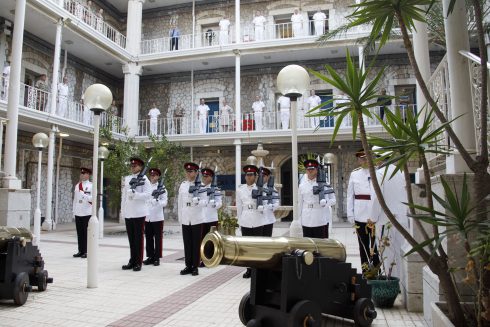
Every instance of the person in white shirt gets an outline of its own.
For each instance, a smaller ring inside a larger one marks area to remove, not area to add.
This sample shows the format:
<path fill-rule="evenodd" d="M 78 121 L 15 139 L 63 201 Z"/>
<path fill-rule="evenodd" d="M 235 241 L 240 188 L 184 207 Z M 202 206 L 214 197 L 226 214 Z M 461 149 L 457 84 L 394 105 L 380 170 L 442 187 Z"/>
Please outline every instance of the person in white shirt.
<path fill-rule="evenodd" d="M 368 168 L 367 161 L 364 150 L 362 149 L 355 153 L 360 167 L 352 171 L 349 179 L 347 193 L 347 215 L 349 222 L 354 224 L 358 239 L 361 262 L 362 266 L 372 264 L 376 267 L 379 263 L 379 259 L 376 244 L 376 236 L 374 233 L 374 223 L 371 216 L 372 200 L 373 190 L 371 184 L 371 179 Z"/>
<path fill-rule="evenodd" d="M 68 82 L 68 78 L 65 76 L 62 83 L 58 84 L 58 116 L 63 117 L 67 116 L 66 115 L 66 111 L 68 107 L 68 95 L 69 89 Z"/>
<path fill-rule="evenodd" d="M 165 193 L 161 194 L 153 194 L 158 189 L 161 172 L 159 168 L 151 168 L 149 171 L 149 178 L 152 192 L 152 195 L 147 202 L 149 208 L 149 212 L 145 220 L 145 228 L 146 250 L 147 259 L 143 261 L 144 266 L 152 264 L 155 266 L 159 266 L 162 255 L 162 245 L 164 221 L 164 209 L 167 205 L 168 201 L 168 195 L 163 184 L 161 190 Z"/>
<path fill-rule="evenodd" d="M 253 102 L 252 107 L 254 115 L 255 125 L 255 130 L 259 131 L 263 129 L 263 111 L 265 107 L 265 105 L 263 101 L 261 101 L 261 97 L 257 95 L 255 99 L 257 101 Z"/>
<path fill-rule="evenodd" d="M 203 224 L 205 217 L 205 211 L 204 209 L 207 205 L 207 196 L 206 192 L 199 192 L 202 186 L 198 177 L 199 171 L 199 166 L 193 162 L 184 163 L 184 168 L 186 172 L 186 180 L 181 183 L 178 193 L 178 219 L 182 226 L 182 233 L 184 246 L 185 262 L 185 268 L 180 271 L 180 275 L 184 275 L 191 274 L 196 277 L 199 273 L 198 268 L 200 264 L 200 248 Z"/>
<path fill-rule="evenodd" d="M 11 70 L 9 62 L 6 62 L 6 64 L 4 68 L 3 69 L 3 75 L 2 73 L 3 78 L 2 97 L 5 101 L 8 101 L 8 92 L 9 84 L 10 72 Z"/>
<path fill-rule="evenodd" d="M 255 40 L 256 41 L 260 41 L 264 40 L 264 31 L 266 20 L 266 18 L 262 15 L 260 11 L 256 11 L 255 17 L 254 18 L 252 22 L 254 26 Z"/>
<path fill-rule="evenodd" d="M 210 110 L 209 106 L 205 104 L 205 102 L 204 98 L 200 98 L 200 105 L 197 106 L 197 115 L 199 127 L 199 131 L 201 134 L 206 133 L 206 132 L 208 113 Z"/>
<path fill-rule="evenodd" d="M 127 270 L 140 271 L 143 259 L 143 235 L 145 220 L 149 213 L 147 202 L 151 195 L 152 191 L 151 185 L 147 177 L 143 175 L 140 181 L 142 185 L 133 184 L 137 181 L 138 176 L 143 169 L 144 165 L 144 161 L 136 157 L 130 158 L 131 175 L 125 177 L 122 192 L 122 198 L 123 202 L 122 211 L 122 215 L 125 219 L 126 230 L 128 235 L 130 250 L 130 259 L 128 264 L 122 266 L 122 270 Z M 132 187 L 131 184 L 136 185 Z"/>
<path fill-rule="evenodd" d="M 159 134 L 158 133 L 158 118 L 161 114 L 160 110 L 157 108 L 155 103 L 152 104 L 152 106 L 154 107 L 149 110 L 148 115 L 150 118 L 150 134 L 153 135 L 161 135 Z"/>
<path fill-rule="evenodd" d="M 230 131 L 231 117 L 233 110 L 227 103 L 226 99 L 224 99 L 222 103 L 222 107 L 220 108 L 219 119 L 222 133 L 223 132 L 228 132 Z"/>
<path fill-rule="evenodd" d="M 80 170 L 80 182 L 76 184 L 74 188 L 73 209 L 73 213 L 75 218 L 78 246 L 78 252 L 72 256 L 74 257 L 87 258 L 87 228 L 92 212 L 92 184 L 89 179 L 91 174 L 91 169 L 83 167 Z"/>
<path fill-rule="evenodd" d="M 280 107 L 280 117 L 281 121 L 282 129 L 285 130 L 289 129 L 290 109 L 291 104 L 290 103 L 290 98 L 289 98 L 285 96 L 281 96 L 277 101 Z"/>
<path fill-rule="evenodd" d="M 292 26 L 293 32 L 293 37 L 298 37 L 303 35 L 304 21 L 303 15 L 299 13 L 299 9 L 294 9 L 294 13 L 291 17 Z"/>
<path fill-rule="evenodd" d="M 310 90 L 310 95 L 306 100 L 307 106 L 307 110 L 309 111 L 321 104 L 321 98 L 317 95 L 315 94 L 315 90 Z M 310 117 L 310 127 L 315 128 L 319 126 L 320 122 L 320 117 L 316 116 L 318 117 Z M 314 111 L 316 112 L 311 112 L 310 114 L 314 113 L 318 113 L 318 111 Z"/>
<path fill-rule="evenodd" d="M 323 13 L 319 8 L 318 10 L 313 16 L 315 30 L 315 34 L 316 36 L 320 36 L 324 34 L 325 32 L 325 26 L 326 18 L 327 18 L 325 13 Z"/>
<path fill-rule="evenodd" d="M 329 193 L 332 189 L 328 186 L 324 185 L 324 190 L 327 191 L 321 199 L 320 196 L 319 190 L 315 190 L 319 186 L 317 181 L 319 166 L 320 165 L 318 161 L 313 159 L 308 159 L 303 162 L 306 172 L 306 177 L 303 183 L 300 184 L 298 192 L 298 210 L 303 231 L 303 237 L 320 238 L 329 238 L 329 226 L 332 222 L 330 207 L 336 204 L 336 198 L 334 193 Z"/>
<path fill-rule="evenodd" d="M 82 117 L 82 121 L 85 125 L 90 126 L 91 126 L 91 120 L 92 114 L 90 109 L 84 102 L 84 94 L 82 94 L 81 101 L 81 106 L 82 114 L 81 112 Z"/>
<path fill-rule="evenodd" d="M 203 228 L 202 227 L 203 233 L 202 232 L 201 242 L 206 234 L 210 232 L 212 226 L 217 227 L 218 223 L 218 211 L 222 206 L 222 195 L 220 190 L 215 184 L 213 193 L 213 186 L 212 184 L 215 177 L 215 171 L 209 168 L 204 168 L 201 170 L 202 176 L 202 188 L 207 196 L 207 204 L 205 208 Z"/>
<path fill-rule="evenodd" d="M 275 199 L 265 201 L 264 209 L 263 210 L 266 221 L 266 225 L 264 225 L 263 230 L 263 236 L 272 236 L 273 229 L 273 225 L 276 220 L 274 213 L 280 205 L 279 193 L 274 189 L 272 196 L 277 198 Z M 271 175 L 271 170 L 265 167 L 262 167 L 263 179 L 264 187 L 266 187 L 268 182 Z"/>
<path fill-rule="evenodd" d="M 219 25 L 220 29 L 219 36 L 219 44 L 222 45 L 227 45 L 229 42 L 229 27 L 231 23 L 230 22 L 226 17 L 224 17 L 220 20 Z"/>

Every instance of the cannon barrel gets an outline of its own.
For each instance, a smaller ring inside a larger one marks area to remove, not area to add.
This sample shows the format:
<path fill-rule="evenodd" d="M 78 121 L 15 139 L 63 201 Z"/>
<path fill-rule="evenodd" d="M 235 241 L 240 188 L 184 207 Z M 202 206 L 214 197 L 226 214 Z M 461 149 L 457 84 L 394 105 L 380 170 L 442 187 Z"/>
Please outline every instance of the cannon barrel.
<path fill-rule="evenodd" d="M 4 226 L 0 226 L 0 251 L 4 252 L 5 251 L 9 240 L 15 237 L 19 237 L 21 241 L 24 246 L 26 242 L 32 242 L 33 236 L 32 238 L 32 234 L 28 229 L 24 228 L 17 228 Z"/>
<path fill-rule="evenodd" d="M 286 237 L 252 237 L 223 235 L 216 231 L 210 231 L 204 238 L 201 244 L 200 250 L 203 263 L 208 267 L 215 267 L 219 265 L 230 265 L 246 267 L 277 269 L 281 266 L 282 256 L 295 250 L 303 250 L 317 253 L 322 256 L 345 262 L 346 258 L 346 251 L 344 245 L 337 240 L 327 239 L 298 238 Z"/>

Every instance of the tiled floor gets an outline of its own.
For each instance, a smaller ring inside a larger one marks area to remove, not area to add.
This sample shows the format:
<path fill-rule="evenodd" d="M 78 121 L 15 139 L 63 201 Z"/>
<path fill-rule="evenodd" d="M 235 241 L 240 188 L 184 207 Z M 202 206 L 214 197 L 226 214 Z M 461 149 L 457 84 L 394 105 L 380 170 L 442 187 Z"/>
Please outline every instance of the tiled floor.
<path fill-rule="evenodd" d="M 214 326 L 221 326 L 225 327 L 242 326 L 238 317 L 238 305 L 243 295 L 249 290 L 250 281 L 242 278 L 243 268 L 222 266 L 214 269 L 201 268 L 199 276 L 180 276 L 179 272 L 183 267 L 183 249 L 180 228 L 175 222 L 165 222 L 164 257 L 159 267 L 144 266 L 141 272 L 121 271 L 121 265 L 127 262 L 129 251 L 126 235 L 122 233 L 123 227 L 115 224 L 107 224 L 105 238 L 100 240 L 99 255 L 99 287 L 94 289 L 86 288 L 87 261 L 83 259 L 76 259 L 71 256 L 76 251 L 76 234 L 73 225 L 60 225 L 55 232 L 43 232 L 40 249 L 46 263 L 46 268 L 54 281 L 45 292 L 39 293 L 35 291 L 30 294 L 26 304 L 20 307 L 14 306 L 11 301 L 0 301 L 0 326 L 108 326 L 197 326 L 201 327 Z M 378 317 L 371 326 L 425 326 L 422 313 L 408 313 L 398 301 L 393 309 L 387 310 L 378 309 Z M 360 265 L 356 242 L 348 225 L 342 225 L 333 229 L 332 238 L 338 239 L 347 246 L 348 262 L 358 269 Z M 353 321 L 324 317 L 323 326 L 353 326 Z M 288 223 L 278 223 L 274 229 L 274 236 L 286 234 Z"/>

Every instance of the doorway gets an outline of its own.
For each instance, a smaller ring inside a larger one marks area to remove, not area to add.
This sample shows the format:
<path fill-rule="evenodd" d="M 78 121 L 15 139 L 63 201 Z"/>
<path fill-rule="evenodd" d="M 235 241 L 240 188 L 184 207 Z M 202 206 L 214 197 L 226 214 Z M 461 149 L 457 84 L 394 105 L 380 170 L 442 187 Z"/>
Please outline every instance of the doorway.
<path fill-rule="evenodd" d="M 325 116 L 320 118 L 320 127 L 334 127 L 334 117 L 332 116 Z M 333 90 L 326 90 L 324 91 L 316 91 L 317 95 L 321 98 L 321 102 L 323 103 L 333 98 L 332 91 Z M 324 111 L 333 107 L 333 103 L 329 103 L 329 104 L 322 106 L 320 110 Z"/>
<path fill-rule="evenodd" d="M 210 109 L 208 114 L 208 118 L 206 131 L 209 133 L 215 133 L 219 131 L 219 99 L 217 98 L 212 98 L 208 99 L 205 99 L 205 103 Z"/>

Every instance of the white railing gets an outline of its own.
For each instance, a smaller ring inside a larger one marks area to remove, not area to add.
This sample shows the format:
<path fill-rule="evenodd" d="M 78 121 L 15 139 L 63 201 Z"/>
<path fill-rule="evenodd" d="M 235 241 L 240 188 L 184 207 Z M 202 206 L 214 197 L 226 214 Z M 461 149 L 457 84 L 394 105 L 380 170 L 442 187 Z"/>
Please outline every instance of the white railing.
<path fill-rule="evenodd" d="M 291 23 L 293 22 L 274 24 L 266 24 L 262 26 L 256 26 L 249 24 L 242 27 L 242 42 L 267 41 L 280 39 L 284 39 L 305 37 L 309 37 L 313 36 L 317 37 L 324 34 L 328 29 L 328 19 L 320 23 L 315 24 L 315 21 L 311 20 L 303 23 Z M 315 28 L 318 27 L 318 30 Z"/>
<path fill-rule="evenodd" d="M 205 134 L 228 133 L 236 131 L 236 116 L 232 114 L 224 116 L 214 115 L 209 115 L 203 122 L 196 118 L 192 119 L 187 117 L 171 118 L 147 119 L 138 121 L 138 136 L 147 137 L 151 135 L 188 135 Z M 254 132 L 290 129 L 289 121 L 290 117 L 282 115 L 280 111 L 273 112 L 269 111 L 262 113 L 261 117 L 252 113 L 245 113 L 240 116 L 241 130 L 245 132 Z M 297 127 L 299 130 L 306 129 L 324 128 L 333 130 L 335 123 L 335 117 L 304 117 L 305 111 L 299 110 L 297 114 Z M 366 118 L 365 123 L 367 127 L 379 127 L 382 125 L 374 118 Z M 414 111 L 414 105 L 407 106 L 386 106 L 383 110 L 394 110 L 397 107 Z M 350 128 L 352 124 L 349 117 L 345 117 L 340 128 Z M 374 107 L 371 112 L 380 115 L 381 107 Z M 285 123 L 288 128 L 283 128 Z"/>
<path fill-rule="evenodd" d="M 51 102 L 51 93 L 28 85 L 21 83 L 21 91 L 19 95 L 19 104 L 27 108 L 39 111 L 48 113 L 50 108 Z"/>
<path fill-rule="evenodd" d="M 103 15 L 94 12 L 89 8 L 83 4 L 77 1 L 73 0 L 64 0 L 64 9 L 71 13 L 81 21 L 88 25 L 103 36 L 109 39 L 116 44 L 122 48 L 126 48 L 126 37 L 116 29 L 104 21 Z"/>

